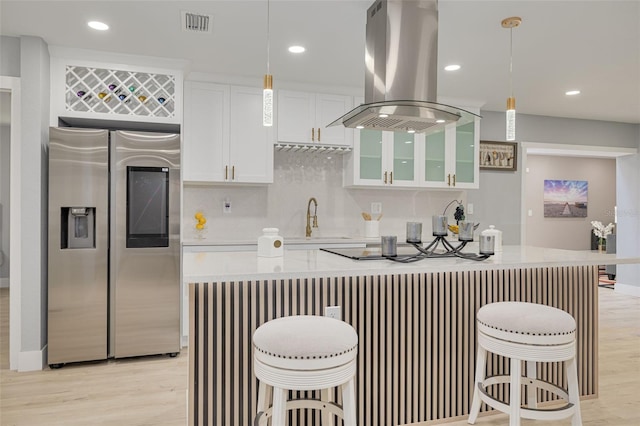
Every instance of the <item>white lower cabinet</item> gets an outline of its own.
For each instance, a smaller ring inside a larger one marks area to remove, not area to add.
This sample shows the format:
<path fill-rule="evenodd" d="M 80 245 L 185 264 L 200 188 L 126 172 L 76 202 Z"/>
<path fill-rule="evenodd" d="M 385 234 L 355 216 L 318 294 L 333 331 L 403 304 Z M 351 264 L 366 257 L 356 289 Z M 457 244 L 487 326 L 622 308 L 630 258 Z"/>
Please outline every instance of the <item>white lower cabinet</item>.
<path fill-rule="evenodd" d="M 183 180 L 193 182 L 216 183 L 234 183 L 257 184 L 273 182 L 273 128 L 262 126 L 262 88 L 232 86 L 202 82 L 186 82 L 183 137 Z"/>

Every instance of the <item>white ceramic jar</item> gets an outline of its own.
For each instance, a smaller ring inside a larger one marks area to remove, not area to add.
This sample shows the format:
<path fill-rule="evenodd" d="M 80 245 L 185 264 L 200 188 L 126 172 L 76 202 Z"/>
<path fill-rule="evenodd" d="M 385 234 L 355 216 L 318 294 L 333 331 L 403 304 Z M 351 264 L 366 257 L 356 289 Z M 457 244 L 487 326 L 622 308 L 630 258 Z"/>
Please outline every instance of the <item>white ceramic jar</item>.
<path fill-rule="evenodd" d="M 258 244 L 257 255 L 260 257 L 283 257 L 284 246 L 282 237 L 278 235 L 280 229 L 276 228 L 263 228 L 263 235 L 258 238 Z"/>
<path fill-rule="evenodd" d="M 489 228 L 482 231 L 481 234 L 482 235 L 494 236 L 494 251 L 497 252 L 502 252 L 502 231 L 495 229 L 495 225 L 490 225 Z"/>

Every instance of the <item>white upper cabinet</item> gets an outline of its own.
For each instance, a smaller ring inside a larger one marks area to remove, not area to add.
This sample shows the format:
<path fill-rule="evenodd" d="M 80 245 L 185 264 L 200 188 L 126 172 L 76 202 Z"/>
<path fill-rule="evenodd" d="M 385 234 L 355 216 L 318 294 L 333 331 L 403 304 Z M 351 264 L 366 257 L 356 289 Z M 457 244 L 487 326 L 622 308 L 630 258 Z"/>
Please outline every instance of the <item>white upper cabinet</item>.
<path fill-rule="evenodd" d="M 342 126 L 326 127 L 327 125 L 351 110 L 353 103 L 352 97 L 340 95 L 312 93 L 284 90 L 279 90 L 277 106 L 277 140 L 282 143 L 311 144 L 321 144 L 347 146 L 352 146 L 353 131 Z"/>
<path fill-rule="evenodd" d="M 219 183 L 271 183 L 273 179 L 273 136 L 272 129 L 262 125 L 262 90 L 258 88 L 232 86 L 201 82 L 185 82 L 185 103 L 183 151 L 183 181 Z"/>
<path fill-rule="evenodd" d="M 353 152 L 344 155 L 344 186 L 361 187 L 375 186 L 389 188 L 429 188 L 474 189 L 479 187 L 479 117 L 473 121 L 459 126 L 452 125 L 435 133 L 427 134 L 412 134 L 401 132 L 391 132 L 365 129 L 354 131 Z"/>
<path fill-rule="evenodd" d="M 264 127 L 262 118 L 263 98 L 263 90 L 259 88 L 232 86 L 230 96 L 230 138 L 228 159 L 228 164 L 231 168 L 231 175 L 228 181 L 244 183 L 273 183 L 273 177 L 273 127 Z"/>
<path fill-rule="evenodd" d="M 459 126 L 451 125 L 444 130 L 426 136 L 419 155 L 422 160 L 420 178 L 420 186 L 434 188 L 475 189 L 479 187 L 479 117 L 473 121 Z"/>
<path fill-rule="evenodd" d="M 345 186 L 369 186 L 405 188 L 415 187 L 419 185 L 420 175 L 418 156 L 419 151 L 418 147 L 422 142 L 423 136 L 401 132 L 392 132 L 364 129 L 355 131 L 355 136 L 353 152 L 344 155 L 345 170 L 344 181 Z"/>
<path fill-rule="evenodd" d="M 216 84 L 186 81 L 185 86 L 185 94 L 183 128 L 183 146 L 182 153 L 183 163 L 182 172 L 184 181 L 217 182 L 224 181 L 225 147 L 228 147 L 229 135 L 229 86 Z"/>

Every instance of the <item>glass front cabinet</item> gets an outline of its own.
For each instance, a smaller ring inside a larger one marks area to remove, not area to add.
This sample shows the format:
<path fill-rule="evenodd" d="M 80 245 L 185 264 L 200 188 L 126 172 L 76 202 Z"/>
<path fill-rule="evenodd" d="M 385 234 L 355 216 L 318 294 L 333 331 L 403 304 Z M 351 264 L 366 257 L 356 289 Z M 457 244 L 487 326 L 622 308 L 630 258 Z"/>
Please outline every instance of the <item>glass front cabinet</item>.
<path fill-rule="evenodd" d="M 420 146 L 421 150 L 418 155 L 423 162 L 420 173 L 420 187 L 441 188 L 472 189 L 479 187 L 479 165 L 478 161 L 479 151 L 479 118 L 474 121 L 458 126 L 452 125 L 435 133 L 425 134 L 425 143 Z"/>
<path fill-rule="evenodd" d="M 421 137 L 415 134 L 400 132 L 392 132 L 364 129 L 355 131 L 354 149 L 351 153 L 345 156 L 345 186 L 413 187 L 417 187 L 419 183 L 419 176 L 418 145 Z"/>
<path fill-rule="evenodd" d="M 479 152 L 479 118 L 473 121 L 459 125 L 452 124 L 446 128 L 433 133 L 415 134 L 364 129 L 355 131 L 353 152 L 344 156 L 344 184 L 349 187 L 372 186 L 394 188 L 433 188 L 466 189 L 478 188 L 479 174 L 478 156 Z"/>

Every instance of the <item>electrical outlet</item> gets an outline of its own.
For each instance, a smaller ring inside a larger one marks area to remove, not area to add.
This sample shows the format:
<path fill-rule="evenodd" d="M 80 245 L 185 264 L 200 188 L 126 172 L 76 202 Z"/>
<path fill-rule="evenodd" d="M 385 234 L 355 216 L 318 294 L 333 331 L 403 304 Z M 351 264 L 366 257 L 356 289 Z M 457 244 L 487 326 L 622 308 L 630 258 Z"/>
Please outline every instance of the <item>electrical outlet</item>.
<path fill-rule="evenodd" d="M 326 306 L 324 309 L 324 316 L 331 318 L 337 319 L 338 320 L 342 320 L 342 315 L 341 306 Z"/>
<path fill-rule="evenodd" d="M 467 213 L 471 215 L 473 214 L 474 210 L 474 205 L 472 203 L 468 203 L 467 206 Z"/>
<path fill-rule="evenodd" d="M 224 214 L 228 214 L 231 213 L 231 201 L 227 199 L 223 201 L 223 212 Z"/>
<path fill-rule="evenodd" d="M 371 214 L 376 215 L 378 215 L 382 213 L 382 203 L 380 202 L 372 202 L 371 205 Z"/>

